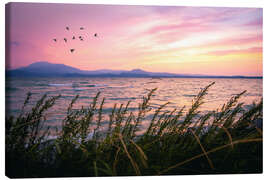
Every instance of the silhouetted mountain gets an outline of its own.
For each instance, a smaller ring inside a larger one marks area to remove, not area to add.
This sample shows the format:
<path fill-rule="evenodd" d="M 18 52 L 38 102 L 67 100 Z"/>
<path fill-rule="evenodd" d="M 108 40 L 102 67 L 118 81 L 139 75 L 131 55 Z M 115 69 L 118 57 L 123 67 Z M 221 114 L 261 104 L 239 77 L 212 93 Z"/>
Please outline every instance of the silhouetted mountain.
<path fill-rule="evenodd" d="M 106 69 L 102 69 L 100 70 L 88 71 L 84 71 L 85 74 L 116 74 L 114 75 L 120 74 L 127 71 L 123 70 L 114 70 Z"/>
<path fill-rule="evenodd" d="M 256 77 L 234 76 L 215 76 L 203 75 L 181 74 L 177 74 L 162 72 L 149 72 L 139 69 L 134 69 L 130 71 L 122 70 L 116 70 L 104 69 L 92 71 L 81 70 L 73 67 L 62 64 L 55 64 L 43 61 L 34 63 L 26 67 L 19 68 L 14 70 L 10 70 L 6 71 L 6 76 L 9 77 L 154 77 L 167 77 L 198 78 L 263 78 L 261 77 Z"/>
<path fill-rule="evenodd" d="M 48 62 L 42 61 L 43 62 L 39 62 L 28 65 L 30 66 L 20 68 L 13 70 L 7 71 L 7 75 L 10 76 L 23 76 L 21 77 L 30 76 L 40 76 L 45 77 L 56 76 L 60 76 L 64 74 L 71 73 L 80 73 L 81 71 L 79 69 L 64 65 L 65 64 L 53 64 Z"/>

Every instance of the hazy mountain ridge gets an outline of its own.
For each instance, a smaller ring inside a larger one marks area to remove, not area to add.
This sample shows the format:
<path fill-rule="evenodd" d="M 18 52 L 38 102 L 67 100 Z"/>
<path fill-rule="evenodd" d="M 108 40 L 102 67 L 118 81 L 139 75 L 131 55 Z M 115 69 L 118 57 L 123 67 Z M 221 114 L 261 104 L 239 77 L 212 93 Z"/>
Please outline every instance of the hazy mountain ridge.
<path fill-rule="evenodd" d="M 134 69 L 129 71 L 125 70 L 116 70 L 104 69 L 91 71 L 83 70 L 62 64 L 55 64 L 43 61 L 31 64 L 28 66 L 12 70 L 6 70 L 6 77 L 183 77 L 190 78 L 188 77 L 207 78 L 263 78 L 259 76 L 217 76 L 206 75 L 192 74 L 178 74 L 162 72 L 148 72 L 141 69 Z"/>

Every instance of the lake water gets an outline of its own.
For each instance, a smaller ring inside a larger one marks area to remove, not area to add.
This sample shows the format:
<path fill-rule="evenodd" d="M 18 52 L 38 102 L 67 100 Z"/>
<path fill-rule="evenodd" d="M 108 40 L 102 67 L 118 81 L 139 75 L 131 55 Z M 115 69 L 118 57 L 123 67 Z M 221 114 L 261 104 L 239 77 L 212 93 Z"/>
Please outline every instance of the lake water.
<path fill-rule="evenodd" d="M 6 111 L 7 115 L 18 115 L 26 97 L 27 92 L 32 92 L 32 97 L 27 107 L 28 111 L 45 93 L 49 96 L 55 96 L 61 94 L 61 98 L 56 101 L 56 103 L 46 114 L 48 121 L 48 125 L 53 126 L 58 126 L 65 115 L 69 104 L 78 93 L 79 97 L 73 108 L 78 109 L 82 106 L 89 106 L 97 92 L 101 92 L 100 101 L 105 97 L 104 111 L 105 115 L 110 113 L 115 103 L 117 103 L 119 108 L 121 103 L 125 104 L 129 101 L 131 101 L 129 110 L 135 113 L 139 103 L 142 102 L 142 97 L 147 95 L 148 91 L 154 88 L 158 88 L 154 94 L 151 101 L 151 106 L 154 109 L 169 101 L 170 103 L 165 109 L 170 110 L 175 108 L 179 109 L 186 105 L 185 111 L 189 108 L 194 97 L 203 88 L 212 82 L 216 83 L 209 89 L 208 93 L 205 97 L 205 102 L 200 109 L 203 112 L 205 112 L 219 108 L 233 96 L 245 90 L 248 90 L 239 101 L 245 103 L 244 107 L 248 107 L 253 101 L 259 101 L 262 97 L 262 79 L 227 79 L 195 78 L 163 78 L 159 79 L 145 78 L 15 78 L 6 80 L 6 102 L 7 106 Z"/>

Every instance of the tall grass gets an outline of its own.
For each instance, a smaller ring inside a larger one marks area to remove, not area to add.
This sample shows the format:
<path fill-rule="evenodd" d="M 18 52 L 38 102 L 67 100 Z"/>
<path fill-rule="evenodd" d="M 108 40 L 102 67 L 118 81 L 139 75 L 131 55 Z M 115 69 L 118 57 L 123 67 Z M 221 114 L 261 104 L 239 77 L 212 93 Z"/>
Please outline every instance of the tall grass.
<path fill-rule="evenodd" d="M 262 119 L 262 101 L 253 104 L 251 108 L 247 110 L 243 108 L 243 103 L 238 103 L 239 98 L 246 92 L 244 91 L 233 97 L 219 109 L 203 113 L 199 111 L 209 88 L 215 84 L 211 83 L 200 91 L 197 96 L 193 99 L 191 107 L 184 113 L 185 106 L 170 111 L 166 110 L 167 102 L 156 109 L 148 125 L 142 135 L 138 133 L 151 110 L 150 101 L 156 89 L 151 90 L 138 106 L 137 113 L 129 112 L 129 103 L 119 105 L 115 104 L 109 116 L 109 122 L 104 126 L 104 119 L 103 107 L 106 99 L 99 100 L 100 92 L 95 96 L 91 104 L 78 110 L 72 109 L 79 96 L 75 96 L 68 107 L 66 116 L 62 121 L 62 127 L 56 139 L 49 139 L 50 133 L 50 127 L 44 126 L 46 119 L 44 113 L 55 104 L 59 96 L 49 98 L 45 95 L 37 102 L 30 112 L 23 112 L 32 95 L 29 93 L 22 108 L 21 113 L 18 117 L 6 117 L 6 175 L 10 177 L 60 177 L 105 176 L 160 175 L 172 174 L 176 175 L 187 174 L 249 173 L 262 173 L 262 130 L 256 123 Z"/>

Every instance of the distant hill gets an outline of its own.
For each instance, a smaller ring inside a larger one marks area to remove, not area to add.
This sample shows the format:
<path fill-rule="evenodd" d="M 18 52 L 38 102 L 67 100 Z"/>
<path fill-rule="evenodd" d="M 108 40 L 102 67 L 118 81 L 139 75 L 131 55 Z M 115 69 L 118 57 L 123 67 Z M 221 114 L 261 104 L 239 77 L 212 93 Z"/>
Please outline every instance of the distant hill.
<path fill-rule="evenodd" d="M 110 73 L 115 74 L 119 74 L 123 72 L 124 71 L 116 71 L 103 69 L 103 70 L 90 71 L 80 70 L 80 69 L 69 66 L 62 64 L 55 64 L 43 61 L 31 64 L 28 66 L 12 70 L 7 71 L 6 74 L 8 76 L 21 76 L 23 77 L 28 76 L 47 77 L 57 77 L 70 76 L 74 75 L 77 76 L 81 75 L 83 76 L 88 75 L 105 74 Z"/>
<path fill-rule="evenodd" d="M 43 62 L 39 62 L 31 64 L 29 66 L 17 69 L 18 70 L 22 72 L 34 73 L 41 74 L 54 74 L 58 75 L 70 73 L 81 73 L 81 70 L 76 68 L 70 67 L 72 66 L 67 66 L 63 64 L 54 64 L 47 62 L 41 61 Z"/>
<path fill-rule="evenodd" d="M 161 77 L 190 78 L 263 78 L 256 76 L 251 77 L 243 76 L 217 76 L 203 75 L 195 74 L 197 75 L 189 74 L 177 74 L 162 72 L 149 72 L 139 69 L 134 69 L 130 71 L 122 70 L 116 70 L 104 69 L 92 71 L 81 70 L 73 67 L 62 64 L 55 64 L 43 61 L 37 62 L 25 67 L 20 68 L 6 71 L 6 77 Z"/>

